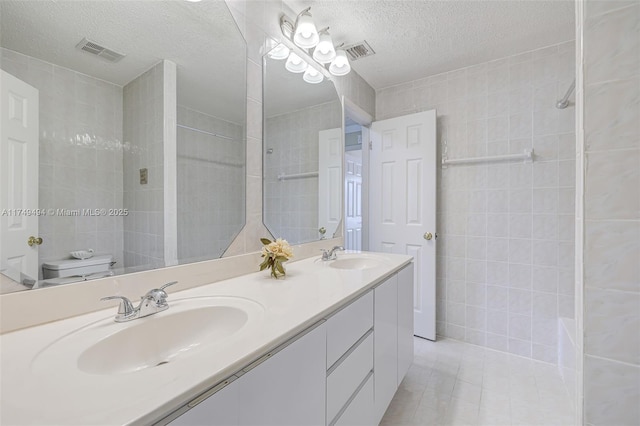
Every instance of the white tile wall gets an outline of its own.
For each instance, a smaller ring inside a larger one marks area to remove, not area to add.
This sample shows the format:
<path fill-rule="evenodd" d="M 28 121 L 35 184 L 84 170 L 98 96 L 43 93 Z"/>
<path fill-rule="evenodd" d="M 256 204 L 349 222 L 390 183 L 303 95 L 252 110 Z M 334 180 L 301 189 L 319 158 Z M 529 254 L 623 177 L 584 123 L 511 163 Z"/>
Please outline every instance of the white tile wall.
<path fill-rule="evenodd" d="M 552 363 L 557 363 L 558 316 L 573 317 L 573 257 L 575 142 L 573 105 L 564 110 L 555 109 L 555 102 L 566 92 L 574 77 L 574 42 L 569 42 L 380 90 L 376 97 L 376 119 L 383 119 L 435 108 L 438 113 L 438 141 L 447 143 L 447 156 L 453 158 L 520 153 L 526 148 L 533 148 L 536 156 L 533 164 L 513 163 L 488 163 L 465 166 L 452 166 L 439 170 L 438 219 L 439 243 L 437 269 L 437 334 Z"/>
<path fill-rule="evenodd" d="M 39 93 L 40 158 L 39 175 L 39 207 L 45 209 L 117 209 L 123 207 L 122 177 L 122 96 L 122 87 L 25 55 L 0 47 L 0 62 L 4 70 L 38 89 Z M 111 216 L 80 216 L 71 217 L 55 216 L 42 216 L 39 221 L 39 232 L 45 243 L 39 247 L 39 263 L 68 258 L 70 251 L 91 248 L 98 254 L 112 254 L 118 265 L 123 265 L 123 218 Z"/>
<path fill-rule="evenodd" d="M 179 262 L 183 263 L 220 257 L 243 226 L 245 210 L 245 150 L 242 125 L 227 121 L 178 105 L 178 124 L 229 137 L 233 140 L 217 137 L 187 129 L 178 127 L 177 153 L 178 157 L 178 254 Z"/>
<path fill-rule="evenodd" d="M 318 140 L 319 131 L 341 127 L 342 111 L 339 102 L 335 101 L 286 114 L 267 118 L 265 124 L 265 132 L 268 136 L 269 145 L 264 147 L 265 152 L 271 147 L 274 153 L 265 155 L 264 168 L 264 189 L 265 193 L 264 223 L 274 236 L 292 241 L 311 241 L 319 239 L 318 228 L 318 177 L 278 181 L 279 174 L 292 174 L 318 171 Z"/>
<path fill-rule="evenodd" d="M 163 102 L 163 62 L 161 61 L 125 86 L 123 90 L 124 120 L 123 118 L 124 152 L 123 160 L 124 168 L 124 207 L 129 210 L 129 215 L 124 218 L 124 265 L 127 272 L 165 267 L 164 244 L 164 203 Z M 143 186 L 140 182 L 140 171 L 144 167 L 148 172 L 148 183 Z"/>
<path fill-rule="evenodd" d="M 635 425 L 640 423 L 640 268 L 640 92 L 640 4 L 636 2 L 585 1 L 583 14 L 579 12 L 578 33 L 582 38 L 583 50 L 577 53 L 582 56 L 584 103 L 584 241 L 581 254 L 584 259 L 584 281 L 578 281 L 584 300 L 583 313 L 584 357 L 583 361 L 584 423 L 591 425 Z"/>

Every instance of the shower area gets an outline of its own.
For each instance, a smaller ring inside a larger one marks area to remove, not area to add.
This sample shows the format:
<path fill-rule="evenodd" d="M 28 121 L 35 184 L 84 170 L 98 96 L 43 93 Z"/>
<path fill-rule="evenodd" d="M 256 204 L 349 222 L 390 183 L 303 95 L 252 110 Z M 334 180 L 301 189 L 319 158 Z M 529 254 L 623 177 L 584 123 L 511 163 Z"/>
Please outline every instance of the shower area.
<path fill-rule="evenodd" d="M 575 287 L 574 281 L 576 148 L 574 95 L 575 63 L 575 43 L 571 41 L 390 87 L 376 92 L 376 121 L 431 109 L 437 110 L 439 160 L 443 157 L 447 163 L 438 167 L 437 216 L 438 240 L 436 290 L 437 334 L 443 336 L 549 363 L 563 366 L 569 390 L 573 391 L 571 337 L 564 332 L 574 317 Z"/>
<path fill-rule="evenodd" d="M 219 258 L 244 224 L 244 198 L 245 164 L 244 125 L 214 116 L 210 111 L 200 111 L 190 104 L 203 106 L 181 92 L 188 92 L 190 88 L 180 76 L 181 70 L 168 61 L 163 61 L 123 88 L 125 101 L 124 130 L 125 141 L 136 141 L 125 146 L 129 154 L 124 157 L 125 190 L 124 195 L 125 207 L 129 207 L 131 214 L 125 218 L 125 264 L 130 271 Z M 165 81 L 175 82 L 177 91 L 166 90 Z M 141 110 L 137 111 L 134 100 L 139 100 Z M 165 121 L 178 124 L 165 126 Z"/>
<path fill-rule="evenodd" d="M 200 112 L 183 105 L 178 105 L 177 144 L 177 199 L 178 259 L 179 263 L 205 260 L 221 257 L 228 246 L 243 225 L 245 168 L 244 126 Z"/>

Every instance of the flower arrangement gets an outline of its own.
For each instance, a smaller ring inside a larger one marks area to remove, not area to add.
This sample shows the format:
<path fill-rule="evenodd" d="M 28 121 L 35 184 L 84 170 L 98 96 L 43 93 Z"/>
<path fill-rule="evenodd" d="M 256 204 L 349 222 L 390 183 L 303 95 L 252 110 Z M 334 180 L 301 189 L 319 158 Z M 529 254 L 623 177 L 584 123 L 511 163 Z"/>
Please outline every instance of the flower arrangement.
<path fill-rule="evenodd" d="M 272 241 L 266 238 L 260 238 L 261 242 L 263 243 L 262 252 L 262 256 L 264 260 L 260 265 L 260 271 L 271 268 L 271 276 L 277 278 L 285 276 L 286 272 L 283 263 L 292 258 L 293 256 L 293 252 L 288 242 L 285 240 L 279 238 L 274 241 Z"/>

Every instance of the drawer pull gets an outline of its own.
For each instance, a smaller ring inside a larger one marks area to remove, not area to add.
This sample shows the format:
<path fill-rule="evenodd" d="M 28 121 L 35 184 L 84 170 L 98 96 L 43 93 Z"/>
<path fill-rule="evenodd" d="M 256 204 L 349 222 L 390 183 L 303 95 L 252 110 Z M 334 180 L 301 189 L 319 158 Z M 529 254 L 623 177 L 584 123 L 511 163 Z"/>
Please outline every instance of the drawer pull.
<path fill-rule="evenodd" d="M 329 426 L 334 426 L 340 418 L 349 407 L 353 400 L 357 397 L 359 393 L 374 373 L 372 369 L 363 380 L 358 387 L 350 397 L 335 417 L 329 424 Z"/>
<path fill-rule="evenodd" d="M 342 355 L 327 371 L 327 376 L 329 376 L 334 370 L 338 368 L 343 361 L 352 353 L 356 350 L 361 343 L 369 337 L 373 332 L 373 328 L 371 328 Z"/>
<path fill-rule="evenodd" d="M 242 369 L 245 373 L 250 371 L 251 370 L 264 362 L 269 359 L 272 355 L 272 353 L 268 353 L 266 354 L 250 364 L 246 367 Z"/>
<path fill-rule="evenodd" d="M 189 402 L 187 407 L 192 408 L 196 406 L 211 396 L 224 388 L 232 382 L 236 377 L 230 377 L 202 394 L 190 402 Z"/>

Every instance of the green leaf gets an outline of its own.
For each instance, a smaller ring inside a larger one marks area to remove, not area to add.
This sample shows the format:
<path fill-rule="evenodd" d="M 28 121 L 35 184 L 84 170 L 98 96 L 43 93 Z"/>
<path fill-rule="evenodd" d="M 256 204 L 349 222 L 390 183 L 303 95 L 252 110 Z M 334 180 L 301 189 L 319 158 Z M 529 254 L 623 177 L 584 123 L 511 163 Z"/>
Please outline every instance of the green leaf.
<path fill-rule="evenodd" d="M 283 267 L 282 263 L 278 262 L 275 263 L 277 270 L 278 271 L 284 275 L 285 273 L 284 267 Z"/>
<path fill-rule="evenodd" d="M 268 240 L 270 239 L 264 238 L 260 238 L 260 241 L 264 244 L 262 245 L 267 245 L 271 243 L 272 241 Z"/>
<path fill-rule="evenodd" d="M 276 261 L 283 262 L 288 261 L 286 260 L 290 260 L 287 257 L 283 256 L 277 256 L 276 259 Z"/>
<path fill-rule="evenodd" d="M 269 262 L 270 258 L 267 257 L 259 266 L 261 271 L 265 269 L 269 266 Z"/>

